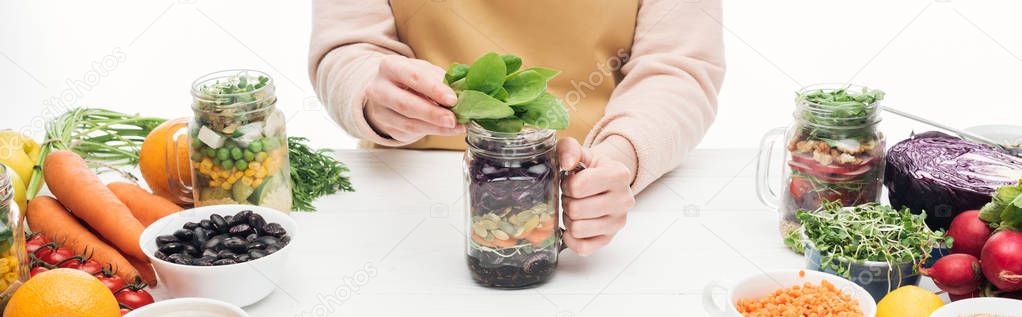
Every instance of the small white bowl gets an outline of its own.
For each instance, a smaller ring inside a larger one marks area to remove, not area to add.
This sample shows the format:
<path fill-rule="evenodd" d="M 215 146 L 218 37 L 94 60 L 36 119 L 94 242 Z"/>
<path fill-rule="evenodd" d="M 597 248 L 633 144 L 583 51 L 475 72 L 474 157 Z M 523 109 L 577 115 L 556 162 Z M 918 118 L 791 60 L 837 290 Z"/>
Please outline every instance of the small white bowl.
<path fill-rule="evenodd" d="M 763 273 L 744 278 L 736 282 L 724 282 L 716 281 L 709 284 L 703 289 L 703 305 L 706 312 L 715 317 L 742 317 L 735 306 L 740 299 L 756 299 L 765 297 L 777 290 L 807 283 L 818 285 L 824 280 L 830 282 L 839 290 L 857 300 L 861 310 L 865 317 L 874 317 L 876 313 L 876 304 L 871 295 L 860 286 L 848 280 L 832 274 L 808 270 L 783 270 Z M 722 307 L 714 296 L 719 291 L 726 291 L 724 299 L 726 304 Z"/>
<path fill-rule="evenodd" d="M 284 264 L 296 237 L 297 225 L 293 219 L 284 213 L 270 208 L 247 205 L 217 205 L 189 209 L 165 217 L 153 223 L 144 230 L 140 238 L 140 245 L 144 253 L 149 257 L 160 280 L 161 287 L 166 287 L 169 296 L 173 298 L 188 297 L 210 298 L 227 302 L 234 305 L 244 307 L 255 303 L 271 294 L 285 272 Z M 198 222 L 215 213 L 223 216 L 235 214 L 243 210 L 251 210 L 265 219 L 267 223 L 278 223 L 286 230 L 292 241 L 278 251 L 258 259 L 238 264 L 217 266 L 196 266 L 176 264 L 156 258 L 154 254 L 158 249 L 154 239 L 158 236 L 169 235 L 181 228 L 188 222 Z"/>
<path fill-rule="evenodd" d="M 153 303 L 132 311 L 125 315 L 125 317 L 248 317 L 249 315 L 239 307 L 222 301 L 204 298 L 178 298 Z"/>
<path fill-rule="evenodd" d="M 956 301 L 943 306 L 932 313 L 929 317 L 954 317 L 969 316 L 982 313 L 999 316 L 1014 317 L 1022 317 L 1022 300 L 1004 298 L 988 297 L 980 297 L 978 298 L 972 298 Z"/>

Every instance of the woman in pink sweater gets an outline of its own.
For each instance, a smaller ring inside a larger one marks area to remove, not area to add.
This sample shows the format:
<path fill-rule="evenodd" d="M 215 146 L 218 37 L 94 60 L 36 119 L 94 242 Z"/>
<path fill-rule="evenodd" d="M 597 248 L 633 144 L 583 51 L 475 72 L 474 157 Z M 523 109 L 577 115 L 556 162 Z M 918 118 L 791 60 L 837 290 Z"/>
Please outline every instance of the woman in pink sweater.
<path fill-rule="evenodd" d="M 550 83 L 548 89 L 562 100 L 571 114 L 570 128 L 561 132 L 557 150 L 562 166 L 569 167 L 582 162 L 589 168 L 565 179 L 562 187 L 566 245 L 584 256 L 607 244 L 624 225 L 627 213 L 634 203 L 634 194 L 680 164 L 687 153 L 696 146 L 715 117 L 717 97 L 724 73 L 720 0 L 563 0 L 557 1 L 315 0 L 310 59 L 310 74 L 314 87 L 334 119 L 350 134 L 364 141 L 362 145 L 424 149 L 464 149 L 464 129 L 447 109 L 457 102 L 456 94 L 442 82 L 445 64 L 468 62 L 488 51 L 517 54 L 530 66 L 544 66 L 562 70 L 562 74 Z"/>

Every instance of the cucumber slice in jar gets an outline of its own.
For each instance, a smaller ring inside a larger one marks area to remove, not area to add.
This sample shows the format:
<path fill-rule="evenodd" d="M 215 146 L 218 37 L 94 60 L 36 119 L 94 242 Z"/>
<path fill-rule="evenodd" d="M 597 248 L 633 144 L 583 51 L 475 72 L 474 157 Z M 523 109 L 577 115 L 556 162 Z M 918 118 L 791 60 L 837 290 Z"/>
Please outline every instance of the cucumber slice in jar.
<path fill-rule="evenodd" d="M 255 189 L 241 181 L 233 183 L 231 191 L 233 199 L 238 202 L 245 202 L 255 191 Z"/>

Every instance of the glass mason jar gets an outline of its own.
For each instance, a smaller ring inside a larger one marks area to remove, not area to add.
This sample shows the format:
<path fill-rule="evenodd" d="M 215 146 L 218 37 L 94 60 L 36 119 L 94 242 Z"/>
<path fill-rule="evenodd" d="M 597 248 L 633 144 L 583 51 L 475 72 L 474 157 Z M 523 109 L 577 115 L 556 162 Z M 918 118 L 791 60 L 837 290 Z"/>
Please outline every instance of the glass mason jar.
<path fill-rule="evenodd" d="M 559 226 L 559 197 L 560 171 L 555 154 L 556 134 L 551 130 L 527 127 L 518 133 L 503 133 L 489 131 L 472 122 L 466 134 L 467 149 L 465 156 L 466 200 L 468 213 L 467 234 L 467 261 L 473 278 L 483 286 L 501 288 L 521 288 L 545 282 L 553 275 L 562 242 Z"/>
<path fill-rule="evenodd" d="M 4 308 L 16 289 L 28 278 L 27 260 L 25 248 L 25 233 L 20 210 L 13 200 L 14 190 L 11 179 L 12 170 L 5 165 L 0 164 L 0 311 Z"/>
<path fill-rule="evenodd" d="M 292 208 L 292 194 L 289 157 L 284 115 L 277 109 L 274 82 L 264 73 L 252 70 L 229 70 L 214 73 L 201 77 L 193 83 L 192 88 L 194 118 L 189 125 L 189 139 L 193 197 L 195 206 L 227 204 L 246 204 L 263 206 L 289 213 Z"/>
<path fill-rule="evenodd" d="M 848 107 L 811 102 L 802 97 L 812 93 L 833 93 L 844 90 L 849 96 L 867 92 L 866 87 L 843 84 L 823 84 L 810 86 L 802 89 L 795 101 L 794 123 L 788 129 L 778 128 L 765 134 L 760 150 L 759 164 L 757 168 L 757 191 L 761 200 L 767 205 L 778 210 L 780 214 L 780 232 L 783 238 L 790 238 L 801 225 L 795 214 L 800 210 L 813 211 L 827 203 L 852 206 L 879 201 L 882 187 L 885 163 L 885 138 L 878 128 L 881 93 L 879 98 L 863 107 Z M 777 193 L 769 185 L 770 171 L 774 145 L 781 135 L 785 141 L 781 188 Z"/>

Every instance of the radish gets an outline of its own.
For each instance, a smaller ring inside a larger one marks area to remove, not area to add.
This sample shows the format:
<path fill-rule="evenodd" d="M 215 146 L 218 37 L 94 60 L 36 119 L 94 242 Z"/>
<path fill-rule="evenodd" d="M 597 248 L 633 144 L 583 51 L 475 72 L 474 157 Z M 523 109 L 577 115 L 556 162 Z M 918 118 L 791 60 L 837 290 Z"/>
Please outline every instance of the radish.
<path fill-rule="evenodd" d="M 983 279 L 979 259 L 969 254 L 961 253 L 955 253 L 943 257 L 936 261 L 933 266 L 927 269 L 921 269 L 921 273 L 931 277 L 936 285 L 941 289 L 953 295 L 966 295 L 977 291 Z"/>
<path fill-rule="evenodd" d="M 1013 292 L 1022 290 L 1022 233 L 1010 230 L 1005 230 L 996 233 L 988 239 L 981 252 L 981 265 L 983 273 L 990 282 L 1000 290 L 1004 292 Z"/>
<path fill-rule="evenodd" d="M 985 222 L 980 219 L 978 210 L 970 210 L 961 213 L 955 217 L 951 223 L 947 235 L 954 238 L 951 249 L 952 253 L 962 253 L 969 254 L 975 257 L 980 257 L 983 246 L 992 233 L 991 229 Z"/>
<path fill-rule="evenodd" d="M 952 302 L 960 300 L 978 297 L 981 297 L 981 291 L 977 290 L 976 291 L 962 295 L 948 294 L 949 298 Z"/>

